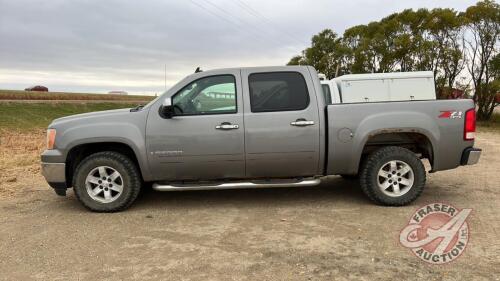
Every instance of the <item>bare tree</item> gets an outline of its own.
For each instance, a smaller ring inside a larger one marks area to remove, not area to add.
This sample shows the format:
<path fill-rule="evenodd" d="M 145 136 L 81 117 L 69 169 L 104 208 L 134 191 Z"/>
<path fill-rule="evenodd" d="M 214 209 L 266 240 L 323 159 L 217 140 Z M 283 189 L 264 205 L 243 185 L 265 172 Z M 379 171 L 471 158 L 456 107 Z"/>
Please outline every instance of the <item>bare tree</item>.
<path fill-rule="evenodd" d="M 466 25 L 464 40 L 466 45 L 467 61 L 468 59 L 467 67 L 472 79 L 474 86 L 474 100 L 478 107 L 477 116 L 479 120 L 489 120 L 493 112 L 495 105 L 495 97 L 496 93 L 493 81 L 494 76 L 491 70 L 491 61 L 499 52 L 498 46 L 500 33 L 500 5 L 490 0 L 478 2 L 475 6 L 469 7 L 464 14 Z"/>

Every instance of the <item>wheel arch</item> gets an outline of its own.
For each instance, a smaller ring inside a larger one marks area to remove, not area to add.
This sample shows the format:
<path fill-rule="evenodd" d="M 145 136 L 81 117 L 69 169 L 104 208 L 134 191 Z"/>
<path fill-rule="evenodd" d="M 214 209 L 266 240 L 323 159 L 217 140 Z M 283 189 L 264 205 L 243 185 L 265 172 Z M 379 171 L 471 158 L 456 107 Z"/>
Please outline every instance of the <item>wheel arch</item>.
<path fill-rule="evenodd" d="M 365 135 L 362 139 L 354 161 L 353 161 L 351 169 L 358 171 L 363 159 L 370 153 L 378 148 L 385 146 L 398 146 L 406 148 L 417 154 L 421 154 L 422 158 L 428 159 L 432 167 L 434 165 L 435 155 L 435 139 L 430 132 L 420 129 L 409 129 L 395 128 L 393 129 L 385 129 L 375 130 Z"/>
<path fill-rule="evenodd" d="M 130 158 L 138 168 L 141 174 L 142 180 L 147 180 L 147 164 L 142 162 L 138 155 L 139 155 L 136 148 L 125 141 L 121 140 L 102 140 L 104 141 L 87 142 L 76 144 L 69 149 L 65 159 L 66 167 L 66 183 L 68 187 L 72 186 L 74 172 L 79 163 L 88 156 L 99 152 L 108 151 L 112 151 L 120 153 Z"/>

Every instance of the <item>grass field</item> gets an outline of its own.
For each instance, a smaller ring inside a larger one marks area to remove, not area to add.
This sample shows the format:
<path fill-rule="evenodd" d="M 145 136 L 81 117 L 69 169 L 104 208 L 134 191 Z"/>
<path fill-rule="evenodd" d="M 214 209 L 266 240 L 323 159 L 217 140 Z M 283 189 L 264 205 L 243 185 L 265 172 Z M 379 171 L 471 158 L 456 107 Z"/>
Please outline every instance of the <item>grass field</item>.
<path fill-rule="evenodd" d="M 153 96 L 129 95 L 98 94 L 78 93 L 52 92 L 18 91 L 20 90 L 0 90 L 0 100 L 98 100 L 115 101 L 113 100 L 122 101 L 149 101 L 153 99 Z"/>
<path fill-rule="evenodd" d="M 26 131 L 39 129 L 47 127 L 53 119 L 65 116 L 82 113 L 89 112 L 107 110 L 121 108 L 128 108 L 136 106 L 139 102 L 123 103 L 84 103 L 80 104 L 60 103 L 36 103 L 32 104 L 28 103 L 23 103 L 10 102 L 0 104 L 0 130 L 5 129 L 20 131 Z"/>

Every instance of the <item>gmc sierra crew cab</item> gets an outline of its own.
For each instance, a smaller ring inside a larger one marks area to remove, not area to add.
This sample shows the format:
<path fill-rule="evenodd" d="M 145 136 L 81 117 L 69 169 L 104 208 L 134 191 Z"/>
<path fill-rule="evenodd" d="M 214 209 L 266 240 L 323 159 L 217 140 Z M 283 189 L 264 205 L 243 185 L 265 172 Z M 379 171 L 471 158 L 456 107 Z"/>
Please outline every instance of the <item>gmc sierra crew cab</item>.
<path fill-rule="evenodd" d="M 326 104 L 317 72 L 311 66 L 284 66 L 224 69 L 193 73 L 145 106 L 76 115 L 56 119 L 49 126 L 47 133 L 47 148 L 42 155 L 42 173 L 58 195 L 66 195 L 67 188 L 73 187 L 74 193 L 80 202 L 91 211 L 109 212 L 122 210 L 130 206 L 137 197 L 143 185 L 149 184 L 157 191 L 306 186 L 317 186 L 323 177 L 330 175 L 358 177 L 361 188 L 368 198 L 381 205 L 401 206 L 412 202 L 423 192 L 427 173 L 420 159 L 428 159 L 431 166 L 430 173 L 477 163 L 482 150 L 474 148 L 475 116 L 474 103 L 470 100 L 423 100 Z"/>

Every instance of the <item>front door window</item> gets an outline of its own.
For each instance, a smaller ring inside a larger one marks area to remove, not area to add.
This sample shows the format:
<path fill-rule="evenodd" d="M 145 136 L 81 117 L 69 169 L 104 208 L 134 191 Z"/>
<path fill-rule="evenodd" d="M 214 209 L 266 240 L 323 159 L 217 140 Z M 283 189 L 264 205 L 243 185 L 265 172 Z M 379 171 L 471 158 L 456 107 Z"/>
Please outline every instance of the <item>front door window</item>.
<path fill-rule="evenodd" d="M 173 97 L 174 115 L 193 115 L 216 114 L 228 114 L 237 112 L 236 101 L 236 88 L 234 75 L 220 75 L 205 77 L 194 81 L 186 86 Z"/>

